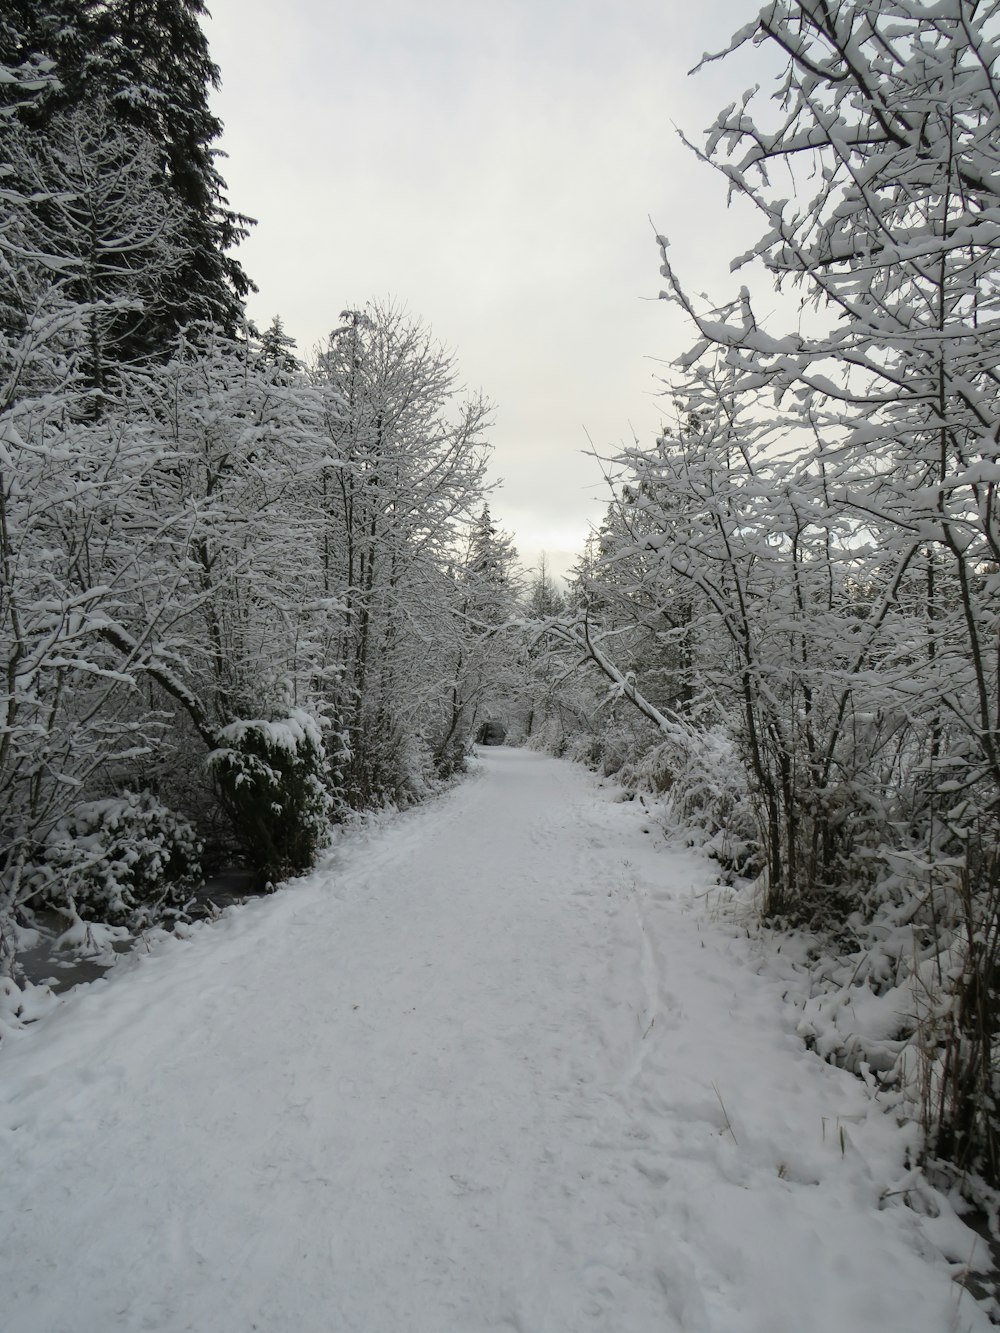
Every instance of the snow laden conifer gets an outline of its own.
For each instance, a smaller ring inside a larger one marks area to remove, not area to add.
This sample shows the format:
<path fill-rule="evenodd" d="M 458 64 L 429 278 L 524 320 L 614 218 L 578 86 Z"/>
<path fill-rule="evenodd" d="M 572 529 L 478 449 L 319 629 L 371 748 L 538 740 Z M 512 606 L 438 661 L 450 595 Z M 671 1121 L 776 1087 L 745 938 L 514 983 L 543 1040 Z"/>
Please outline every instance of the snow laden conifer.
<path fill-rule="evenodd" d="M 242 324 L 244 299 L 253 286 L 231 251 L 246 235 L 252 221 L 229 206 L 214 147 L 223 127 L 209 105 L 211 91 L 219 86 L 220 71 L 212 60 L 201 21 L 208 9 L 202 0 L 107 0 L 103 7 L 98 87 L 107 94 L 121 122 L 147 133 L 160 145 L 166 187 L 181 209 L 184 255 L 165 294 L 165 316 L 150 320 L 147 335 L 154 346 L 163 344 L 185 323 L 207 320 L 234 336 Z"/>
<path fill-rule="evenodd" d="M 224 804 L 244 838 L 259 878 L 267 883 L 310 870 L 328 834 L 332 804 L 327 782 L 323 736 L 313 716 L 292 707 L 285 716 L 275 720 L 236 721 L 219 730 L 219 747 L 208 758 Z"/>
<path fill-rule="evenodd" d="M 18 231 L 24 262 L 20 285 L 23 295 L 10 294 L 8 308 L 27 314 L 32 297 L 52 274 L 57 261 L 63 297 L 87 309 L 77 338 L 79 363 L 84 385 L 92 393 L 91 410 L 98 413 L 106 380 L 131 353 L 139 326 L 165 315 L 168 285 L 187 256 L 179 207 L 163 186 L 155 143 L 145 132 L 116 125 L 105 102 L 54 115 L 42 136 L 21 125 L 7 139 L 12 171 L 24 194 Z M 34 285 L 26 276 L 35 271 Z"/>
<path fill-rule="evenodd" d="M 537 571 L 529 581 L 525 605 L 527 611 L 534 619 L 543 620 L 564 614 L 566 607 L 565 597 L 556 578 L 551 573 L 546 555 L 543 551 Z"/>
<path fill-rule="evenodd" d="M 158 300 L 147 305 L 140 320 L 133 320 L 117 346 L 117 357 L 127 363 L 161 355 L 184 325 L 195 320 L 217 324 L 233 336 L 243 322 L 243 301 L 252 284 L 230 251 L 246 234 L 251 221 L 230 208 L 213 149 L 223 127 L 209 107 L 210 90 L 218 85 L 219 72 L 210 55 L 201 20 L 207 10 L 201 0 L 50 0 L 44 5 L 17 3 L 2 33 L 3 57 L 13 68 L 32 58 L 43 60 L 54 76 L 23 121 L 41 154 L 60 135 L 59 122 L 74 112 L 113 142 L 120 137 L 152 143 L 156 180 L 172 206 L 180 245 L 158 288 Z"/>

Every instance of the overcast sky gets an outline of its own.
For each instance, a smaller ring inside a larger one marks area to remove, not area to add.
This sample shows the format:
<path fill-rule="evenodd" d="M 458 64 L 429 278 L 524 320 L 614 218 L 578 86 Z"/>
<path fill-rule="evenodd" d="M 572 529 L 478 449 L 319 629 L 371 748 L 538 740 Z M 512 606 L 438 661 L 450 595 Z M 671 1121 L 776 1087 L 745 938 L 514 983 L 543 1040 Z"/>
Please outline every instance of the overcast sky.
<path fill-rule="evenodd" d="M 753 16 L 761 0 L 349 0 L 211 0 L 207 34 L 224 83 L 214 105 L 225 123 L 223 172 L 233 206 L 259 220 L 240 257 L 260 289 L 249 310 L 262 327 L 277 313 L 305 355 L 336 325 L 339 312 L 374 298 L 400 301 L 455 353 L 463 382 L 495 402 L 494 475 L 505 483 L 490 505 L 530 566 L 544 548 L 555 570 L 571 565 L 604 505 L 600 468 L 587 454 L 588 434 L 600 452 L 656 433 L 666 363 L 693 341 L 675 309 L 656 299 L 660 286 L 654 228 L 670 236 L 672 257 L 697 291 L 729 292 L 728 260 L 741 247 L 738 228 L 755 225 L 745 209 L 727 212 L 723 182 L 680 144 L 677 125 L 696 140 L 720 108 L 763 74 L 744 54 L 689 78 L 687 69 Z"/>

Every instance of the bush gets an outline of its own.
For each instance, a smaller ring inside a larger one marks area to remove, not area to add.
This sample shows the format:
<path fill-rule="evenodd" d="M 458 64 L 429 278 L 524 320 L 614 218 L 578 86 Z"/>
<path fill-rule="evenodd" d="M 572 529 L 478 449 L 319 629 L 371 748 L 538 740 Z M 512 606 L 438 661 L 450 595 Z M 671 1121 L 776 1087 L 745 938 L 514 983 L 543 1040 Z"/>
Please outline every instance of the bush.
<path fill-rule="evenodd" d="M 134 922 L 145 906 L 168 897 L 176 903 L 200 878 L 201 845 L 192 827 L 146 790 L 82 804 L 58 823 L 48 835 L 36 861 L 26 872 L 30 895 L 60 909 L 68 906 L 95 920 L 123 923 Z"/>
<path fill-rule="evenodd" d="M 271 721 L 239 721 L 224 728 L 218 735 L 223 745 L 211 753 L 208 761 L 219 790 L 221 802 L 232 820 L 239 839 L 263 881 L 272 882 L 310 870 L 329 830 L 331 798 L 327 789 L 325 751 L 316 720 L 301 710 L 292 709 L 286 717 Z"/>

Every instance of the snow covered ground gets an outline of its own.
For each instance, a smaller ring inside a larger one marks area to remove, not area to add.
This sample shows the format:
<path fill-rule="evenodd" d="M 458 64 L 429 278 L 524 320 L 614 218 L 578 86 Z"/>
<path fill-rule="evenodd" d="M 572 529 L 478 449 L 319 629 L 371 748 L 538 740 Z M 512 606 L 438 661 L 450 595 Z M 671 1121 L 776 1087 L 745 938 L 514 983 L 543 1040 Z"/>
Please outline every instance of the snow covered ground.
<path fill-rule="evenodd" d="M 586 1333 L 964 1333 L 991 1325 L 955 1276 L 981 1244 L 945 1204 L 935 1219 L 901 1205 L 915 1179 L 903 1160 L 912 1135 L 875 1110 L 861 1082 L 807 1053 L 794 1031 L 795 1014 L 747 941 L 712 915 L 713 867 L 695 855 L 664 846 L 643 808 L 579 768 L 523 751 L 488 751 L 470 780 L 445 797 L 344 841 L 317 874 L 155 949 L 110 979 L 73 991 L 53 1012 L 0 1045 L 0 1324 L 6 1333 L 111 1333 L 116 1329 L 204 1333 Z"/>

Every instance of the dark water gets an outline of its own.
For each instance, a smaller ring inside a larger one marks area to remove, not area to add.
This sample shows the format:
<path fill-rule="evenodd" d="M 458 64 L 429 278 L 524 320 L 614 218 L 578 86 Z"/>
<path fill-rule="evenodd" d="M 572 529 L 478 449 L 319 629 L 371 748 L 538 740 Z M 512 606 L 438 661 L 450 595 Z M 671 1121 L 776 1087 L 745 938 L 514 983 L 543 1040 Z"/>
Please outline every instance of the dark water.
<path fill-rule="evenodd" d="M 24 979 L 35 984 L 48 984 L 55 993 L 64 992 L 73 986 L 98 979 L 114 968 L 114 959 L 105 954 L 99 958 L 80 957 L 74 949 L 56 949 L 56 941 L 66 928 L 66 922 L 58 913 L 41 911 L 36 914 L 38 927 L 42 937 L 36 945 L 18 953 L 17 962 Z M 227 907 L 261 894 L 253 871 L 235 868 L 220 873 L 207 881 L 192 893 L 188 911 L 190 917 L 195 920 L 213 916 Z M 142 946 L 142 934 L 111 942 L 110 950 L 113 955 L 125 955 Z"/>

